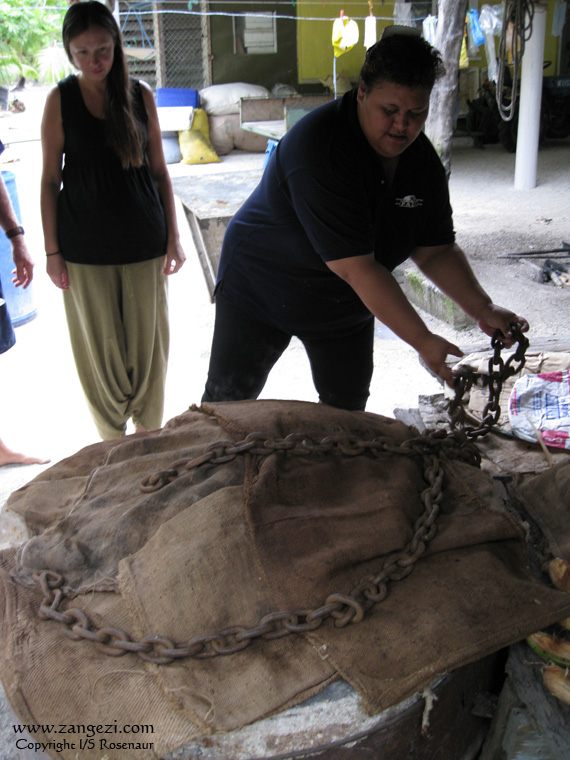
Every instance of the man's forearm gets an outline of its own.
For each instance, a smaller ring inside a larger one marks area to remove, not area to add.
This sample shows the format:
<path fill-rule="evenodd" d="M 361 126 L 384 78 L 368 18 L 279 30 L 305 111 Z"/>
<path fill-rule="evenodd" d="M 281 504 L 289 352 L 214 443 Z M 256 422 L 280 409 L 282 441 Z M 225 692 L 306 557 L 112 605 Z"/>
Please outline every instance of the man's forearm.
<path fill-rule="evenodd" d="M 462 250 L 458 246 L 454 245 L 432 249 L 420 249 L 412 258 L 419 268 L 439 289 L 460 306 L 463 311 L 475 320 L 479 318 L 483 309 L 492 303 L 492 299 L 481 286 Z"/>
<path fill-rule="evenodd" d="M 20 224 L 17 218 L 11 202 L 9 194 L 3 180 L 0 180 L 0 226 L 4 232 L 16 227 Z"/>

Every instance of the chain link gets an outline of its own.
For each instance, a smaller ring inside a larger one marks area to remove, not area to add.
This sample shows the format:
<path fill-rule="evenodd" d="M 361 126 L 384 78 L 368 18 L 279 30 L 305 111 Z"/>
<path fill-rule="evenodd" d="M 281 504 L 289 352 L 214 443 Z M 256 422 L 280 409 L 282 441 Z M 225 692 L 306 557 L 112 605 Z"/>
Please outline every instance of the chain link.
<path fill-rule="evenodd" d="M 504 361 L 501 354 L 503 344 L 500 337 L 501 333 L 497 331 L 491 341 L 493 353 L 488 363 L 488 377 L 475 372 L 468 367 L 457 374 L 455 381 L 455 395 L 449 404 L 450 425 L 452 429 L 460 428 L 470 440 L 488 434 L 493 426 L 497 424 L 501 414 L 500 399 L 504 381 L 522 370 L 526 360 L 525 353 L 530 343 L 517 324 L 512 324 L 511 328 L 513 336 L 517 342 L 517 349 Z M 481 421 L 477 426 L 468 424 L 469 417 L 465 407 L 469 392 L 479 377 L 484 382 L 488 382 L 488 401 L 484 408 Z"/>
<path fill-rule="evenodd" d="M 249 454 L 263 458 L 273 453 L 304 457 L 336 453 L 348 457 L 367 454 L 377 458 L 383 455 L 418 456 L 423 460 L 423 476 L 428 485 L 421 494 L 424 511 L 414 525 L 412 538 L 404 549 L 384 559 L 379 573 L 365 579 L 348 594 L 332 593 L 316 609 L 282 610 L 266 614 L 252 627 L 233 625 L 215 632 L 198 634 L 180 645 L 161 635 L 147 635 L 136 641 L 121 629 L 108 626 L 97 628 L 84 611 L 74 607 L 59 609 L 70 594 L 61 574 L 47 569 L 32 576 L 43 595 L 38 614 L 41 619 L 54 621 L 64 626 L 66 637 L 92 642 L 105 654 L 116 657 L 132 652 L 145 661 L 160 665 L 186 658 L 202 659 L 233 654 L 245 649 L 258 639 L 267 640 L 314 631 L 330 618 L 336 628 L 359 623 L 370 609 L 386 599 L 391 583 L 403 580 L 409 575 L 437 532 L 437 519 L 443 492 L 444 471 L 440 461 L 457 459 L 479 467 L 480 455 L 472 440 L 487 433 L 500 416 L 499 398 L 504 380 L 523 369 L 528 341 L 515 325 L 512 330 L 519 347 L 505 363 L 501 355 L 502 344 L 497 333 L 491 342 L 494 352 L 489 362 L 489 401 L 485 407 L 482 421 L 478 427 L 465 426 L 464 400 L 477 378 L 477 374 L 468 369 L 457 376 L 455 397 L 450 403 L 451 431 L 438 430 L 396 445 L 390 438 L 379 437 L 363 441 L 357 436 L 339 432 L 317 439 L 305 433 L 293 433 L 281 439 L 273 439 L 260 432 L 252 432 L 242 441 L 216 441 L 197 457 L 176 460 L 168 468 L 146 476 L 140 484 L 141 492 L 151 493 L 161 489 L 185 473 L 206 464 L 218 465 L 232 461 L 239 455 Z"/>
<path fill-rule="evenodd" d="M 198 634 L 180 645 L 161 635 L 148 635 L 135 642 L 125 631 L 112 627 L 96 628 L 86 613 L 75 607 L 60 609 L 68 595 L 63 576 L 50 570 L 35 573 L 33 578 L 43 595 L 38 614 L 43 619 L 55 621 L 64 626 L 66 635 L 73 640 L 91 641 L 105 654 L 113 656 L 135 653 L 142 659 L 159 665 L 190 657 L 200 659 L 236 653 L 246 648 L 256 639 L 268 640 L 314 631 L 330 618 L 337 629 L 360 622 L 371 608 L 387 597 L 390 583 L 401 580 L 409 575 L 437 531 L 437 518 L 443 491 L 444 472 L 440 460 L 454 458 L 471 460 L 477 459 L 473 451 L 465 453 L 466 448 L 476 448 L 454 433 L 444 436 L 439 432 L 397 444 L 387 438 L 376 438 L 368 441 L 343 433 L 335 433 L 318 440 L 300 432 L 281 439 L 271 439 L 260 433 L 252 433 L 240 442 L 221 441 L 211 445 L 204 454 L 193 458 L 178 460 L 165 470 L 146 477 L 141 485 L 143 492 L 158 490 L 183 473 L 208 462 L 218 464 L 231 461 L 239 454 L 249 453 L 259 456 L 267 456 L 275 452 L 301 456 L 313 456 L 337 452 L 344 456 L 356 456 L 368 453 L 375 457 L 386 455 L 420 456 L 423 462 L 423 476 L 428 485 L 421 494 L 424 512 L 414 525 L 412 538 L 403 550 L 386 558 L 378 574 L 364 579 L 350 594 L 332 593 L 316 609 L 282 610 L 265 615 L 252 627 L 234 625 L 212 633 Z"/>

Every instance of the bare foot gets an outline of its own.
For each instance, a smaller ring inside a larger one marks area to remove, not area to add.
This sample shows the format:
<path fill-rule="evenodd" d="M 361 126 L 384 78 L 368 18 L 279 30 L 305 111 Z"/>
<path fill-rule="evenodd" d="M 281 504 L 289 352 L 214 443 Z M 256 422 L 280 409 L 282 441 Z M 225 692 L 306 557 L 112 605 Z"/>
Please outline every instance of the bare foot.
<path fill-rule="evenodd" d="M 11 464 L 46 464 L 50 462 L 50 459 L 46 459 L 30 456 L 11 450 L 5 445 L 0 438 L 0 466 Z"/>

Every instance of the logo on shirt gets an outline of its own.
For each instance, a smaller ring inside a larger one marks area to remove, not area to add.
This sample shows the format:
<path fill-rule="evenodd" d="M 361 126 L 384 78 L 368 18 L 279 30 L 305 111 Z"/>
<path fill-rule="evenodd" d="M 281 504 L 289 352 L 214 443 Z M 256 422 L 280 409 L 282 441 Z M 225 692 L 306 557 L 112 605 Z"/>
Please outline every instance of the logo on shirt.
<path fill-rule="evenodd" d="M 409 195 L 402 198 L 395 198 L 395 205 L 399 207 L 406 208 L 415 208 L 420 206 L 423 204 L 423 200 L 417 198 L 413 195 Z"/>

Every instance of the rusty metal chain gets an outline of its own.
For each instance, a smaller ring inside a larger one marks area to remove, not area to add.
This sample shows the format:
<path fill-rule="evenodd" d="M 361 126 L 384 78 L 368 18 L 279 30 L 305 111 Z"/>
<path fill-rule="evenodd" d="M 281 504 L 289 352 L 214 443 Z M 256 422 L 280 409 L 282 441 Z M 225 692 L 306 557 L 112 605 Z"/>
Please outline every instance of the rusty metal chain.
<path fill-rule="evenodd" d="M 274 453 L 286 453 L 293 456 L 306 457 L 337 452 L 345 456 L 357 456 L 367 453 L 377 457 L 385 453 L 402 454 L 409 455 L 431 450 L 430 436 L 425 436 L 397 445 L 389 437 L 377 437 L 371 440 L 361 440 L 359 437 L 342 432 L 330 434 L 319 439 L 304 433 L 292 433 L 281 439 L 270 438 L 262 432 L 252 432 L 240 441 L 226 440 L 218 441 L 207 446 L 204 452 L 198 456 L 178 459 L 172 463 L 165 469 L 145 476 L 139 487 L 143 493 L 155 492 L 166 486 L 187 472 L 207 463 L 217 465 L 234 460 L 238 455 L 248 453 L 252 455 L 264 457 Z M 453 447 L 464 442 L 455 433 L 446 448 L 448 456 L 452 458 L 465 458 L 464 453 L 452 454 Z M 445 447 L 440 434 L 435 437 L 437 448 Z M 471 460 L 477 457 L 475 451 L 469 451 L 467 457 Z"/>
<path fill-rule="evenodd" d="M 404 579 L 413 571 L 415 564 L 437 532 L 437 518 L 443 493 L 443 470 L 440 459 L 459 459 L 476 466 L 480 465 L 480 455 L 472 440 L 487 433 L 498 420 L 500 413 L 499 399 L 504 380 L 520 371 L 524 366 L 528 341 L 514 324 L 511 328 L 519 346 L 506 362 L 501 357 L 502 344 L 498 332 L 492 339 L 493 356 L 489 361 L 489 400 L 484 410 L 482 422 L 477 427 L 465 425 L 464 399 L 480 375 L 470 370 L 465 370 L 457 375 L 455 397 L 450 403 L 451 431 L 434 431 L 396 446 L 388 437 L 365 440 L 343 433 L 330 434 L 319 440 L 303 433 L 291 434 L 282 439 L 270 439 L 264 433 L 254 432 L 241 441 L 219 441 L 212 444 L 199 456 L 176 460 L 168 468 L 146 476 L 140 484 L 140 490 L 145 493 L 156 492 L 184 474 L 207 463 L 217 465 L 232 461 L 239 455 L 268 456 L 273 453 L 300 456 L 326 455 L 336 452 L 344 456 L 358 456 L 366 453 L 379 458 L 382 454 L 421 456 L 424 464 L 423 474 L 428 486 L 421 494 L 424 512 L 414 525 L 414 534 L 405 549 L 385 559 L 378 574 L 367 578 L 348 594 L 334 593 L 328 596 L 322 605 L 314 609 L 282 610 L 266 614 L 252 627 L 233 625 L 215 632 L 198 634 L 180 645 L 161 635 L 147 635 L 136 641 L 121 629 L 107 626 L 96 628 L 85 612 L 73 606 L 61 611 L 60 606 L 71 595 L 61 574 L 48 570 L 35 573 L 32 578 L 44 595 L 38 613 L 42 619 L 58 622 L 65 627 L 65 634 L 73 640 L 91 641 L 108 656 L 121 656 L 130 652 L 149 662 L 159 665 L 190 657 L 201 659 L 232 654 L 247 648 L 256 639 L 269 640 L 314 631 L 330 618 L 339 629 L 362 620 L 366 612 L 388 596 L 390 583 Z"/>
<path fill-rule="evenodd" d="M 283 439 L 269 439 L 259 433 L 253 433 L 241 442 L 217 442 L 199 457 L 177 461 L 167 470 L 145 478 L 144 490 L 157 490 L 177 476 L 181 470 L 188 470 L 209 462 L 217 464 L 233 460 L 240 452 L 267 456 L 274 452 L 285 452 L 300 456 L 328 453 L 337 451 L 346 456 L 357 456 L 367 452 L 379 457 L 382 453 L 421 456 L 423 463 L 423 475 L 428 485 L 420 496 L 425 509 L 414 525 L 414 533 L 406 548 L 384 559 L 379 574 L 368 577 L 348 594 L 336 593 L 329 595 L 321 606 L 314 609 L 282 610 L 265 615 L 252 627 L 233 625 L 215 632 L 199 634 L 180 644 L 160 635 L 147 635 L 135 642 L 124 630 L 113 627 L 96 627 L 85 612 L 75 607 L 59 608 L 69 596 L 62 574 L 48 570 L 35 573 L 33 579 L 44 595 L 39 610 L 40 618 L 57 622 L 65 626 L 65 634 L 73 640 L 91 641 L 107 655 L 120 656 L 128 652 L 136 654 L 143 660 L 157 664 L 168 664 L 176 660 L 191 657 L 200 659 L 235 653 L 244 649 L 257 639 L 276 639 L 295 633 L 299 634 L 314 631 L 330 618 L 338 629 L 361 621 L 367 611 L 387 597 L 390 583 L 407 577 L 437 532 L 437 518 L 442 497 L 444 472 L 440 459 L 458 458 L 472 462 L 477 459 L 474 446 L 453 434 L 449 435 L 439 432 L 396 445 L 384 437 L 367 441 L 342 433 L 334 434 L 317 441 L 304 434 L 292 434 Z"/>
<path fill-rule="evenodd" d="M 522 370 L 526 360 L 525 354 L 529 344 L 528 340 L 521 331 L 518 325 L 512 324 L 511 328 L 513 336 L 517 342 L 517 348 L 505 362 L 501 355 L 503 344 L 500 337 L 501 333 L 497 331 L 490 342 L 494 352 L 488 363 L 488 377 L 467 368 L 458 373 L 455 380 L 455 397 L 449 402 L 450 425 L 452 429 L 460 428 L 470 440 L 488 434 L 493 426 L 497 424 L 500 417 L 501 409 L 499 403 L 504 381 Z M 484 408 L 481 421 L 478 425 L 470 425 L 467 421 L 469 417 L 465 408 L 466 400 L 471 389 L 479 378 L 488 382 L 489 390 L 488 401 Z"/>

